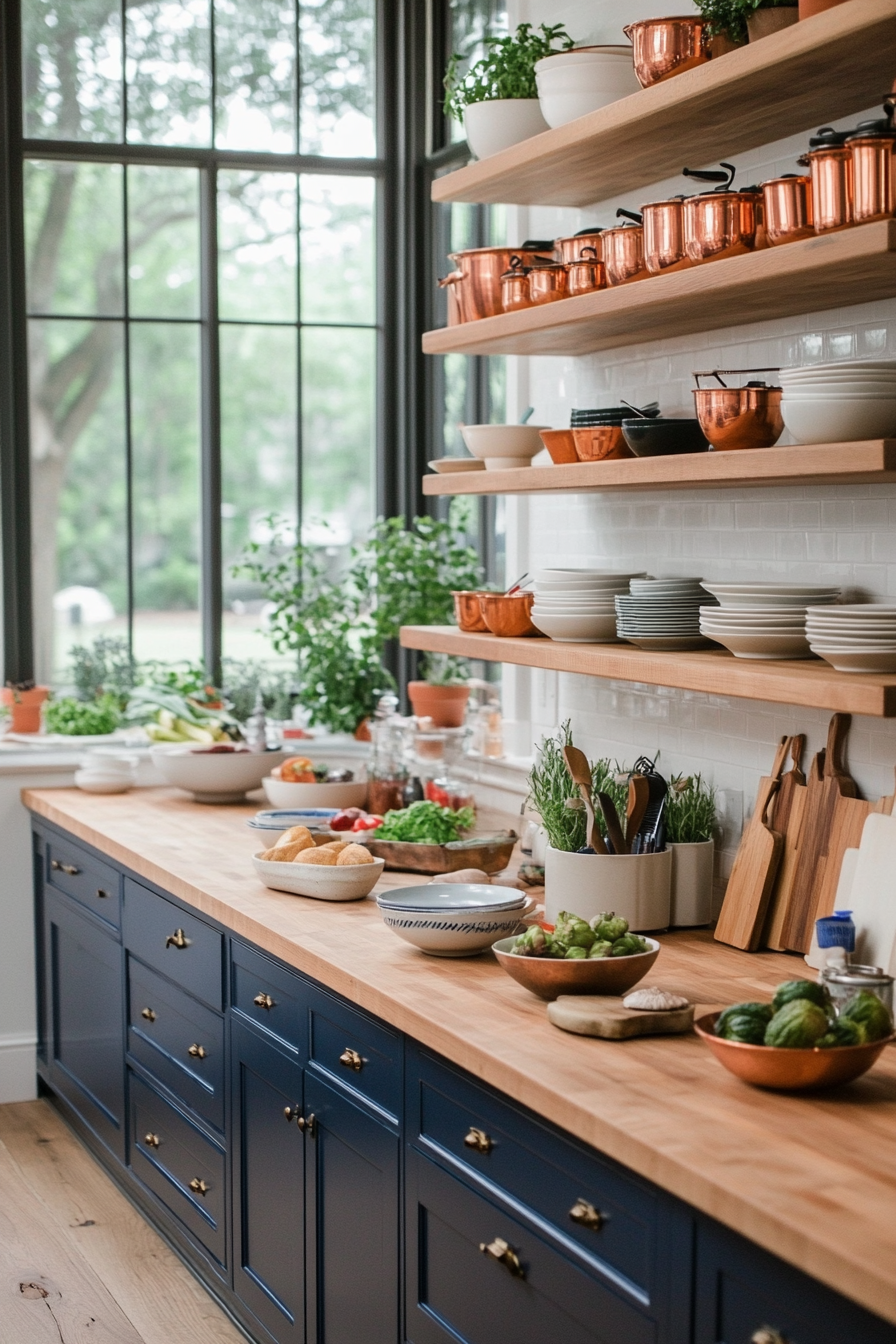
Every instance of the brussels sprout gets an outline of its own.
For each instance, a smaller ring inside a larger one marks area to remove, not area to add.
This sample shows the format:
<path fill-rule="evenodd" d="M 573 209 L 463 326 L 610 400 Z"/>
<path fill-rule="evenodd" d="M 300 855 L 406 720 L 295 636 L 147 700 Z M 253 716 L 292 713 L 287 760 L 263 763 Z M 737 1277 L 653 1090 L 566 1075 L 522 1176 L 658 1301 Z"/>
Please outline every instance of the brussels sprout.
<path fill-rule="evenodd" d="M 764 1043 L 766 1027 L 767 1023 L 755 1014 L 730 1012 L 727 1018 L 723 1030 L 715 1033 L 728 1040 L 760 1045 Z"/>
<path fill-rule="evenodd" d="M 578 946 L 571 946 L 565 954 L 565 959 L 588 959 L 588 952 L 584 947 Z"/>
<path fill-rule="evenodd" d="M 820 1007 L 803 997 L 787 1003 L 775 1013 L 765 1030 L 764 1043 L 769 1046 L 788 1048 L 811 1048 L 828 1030 L 828 1018 Z"/>
<path fill-rule="evenodd" d="M 828 1031 L 816 1043 L 819 1048 L 832 1048 L 859 1045 L 865 1043 L 867 1039 L 865 1028 L 863 1024 L 845 1017 L 841 1017 L 830 1023 Z"/>
<path fill-rule="evenodd" d="M 766 1027 L 773 1015 L 773 1010 L 771 1004 L 752 1001 L 747 1001 L 732 1005 L 724 1010 L 718 1017 L 715 1027 L 715 1034 L 722 1037 L 726 1037 L 727 1024 L 732 1016 L 749 1016 L 755 1019 L 761 1026 L 760 1044 Z"/>
<path fill-rule="evenodd" d="M 564 959 L 569 948 L 569 945 L 555 934 L 553 935 L 547 935 L 546 951 L 548 956 L 558 959 Z"/>
<path fill-rule="evenodd" d="M 626 934 L 614 941 L 610 955 L 616 957 L 633 955 L 641 952 L 645 950 L 645 946 L 640 938 L 635 935 L 630 934 Z"/>
<path fill-rule="evenodd" d="M 538 925 L 532 925 L 525 932 L 517 937 L 511 950 L 518 955 L 527 956 L 539 956 L 544 954 L 546 946 L 546 940 L 544 930 Z"/>
<path fill-rule="evenodd" d="M 607 940 L 614 943 L 628 932 L 628 921 L 612 912 L 608 912 L 599 915 L 592 920 L 590 925 L 596 937 L 602 940 Z"/>
<path fill-rule="evenodd" d="M 893 1033 L 893 1021 L 889 1010 L 875 994 L 861 989 L 840 1014 L 839 1021 L 847 1020 L 862 1024 L 869 1042 L 885 1038 Z"/>
<path fill-rule="evenodd" d="M 800 999 L 807 1000 L 826 1010 L 830 1003 L 830 996 L 825 986 L 815 982 L 799 979 L 784 982 L 778 986 L 773 997 L 772 1004 L 773 1010 L 777 1012 L 788 1003 Z"/>
<path fill-rule="evenodd" d="M 591 946 L 595 939 L 595 935 L 588 923 L 572 913 L 563 911 L 559 913 L 555 926 L 555 935 L 569 946 L 578 946 L 587 949 Z"/>
<path fill-rule="evenodd" d="M 596 959 L 605 958 L 611 955 L 612 945 L 608 940 L 596 940 L 589 951 L 588 955 L 590 959 Z"/>

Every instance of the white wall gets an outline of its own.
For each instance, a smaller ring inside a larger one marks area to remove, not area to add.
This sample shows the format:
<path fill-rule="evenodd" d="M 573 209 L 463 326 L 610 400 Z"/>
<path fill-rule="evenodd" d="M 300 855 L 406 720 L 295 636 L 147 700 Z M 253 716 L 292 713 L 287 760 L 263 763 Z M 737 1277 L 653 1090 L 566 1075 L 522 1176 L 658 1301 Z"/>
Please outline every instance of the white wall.
<path fill-rule="evenodd" d="M 667 574 L 736 579 L 787 577 L 809 581 L 834 580 L 855 597 L 896 599 L 896 487 L 821 486 L 634 494 L 534 497 L 508 510 L 508 554 L 515 554 L 514 572 L 549 564 L 590 564 Z M 714 696 L 543 672 L 527 678 L 507 670 L 511 718 L 525 720 L 529 702 L 530 742 L 570 716 L 580 745 L 591 755 L 606 755 L 630 762 L 638 753 L 660 750 L 666 770 L 705 772 L 719 788 L 743 792 L 747 812 L 781 733 L 805 731 L 812 752 L 823 746 L 829 714 L 726 697 L 722 683 Z M 741 326 L 732 312 L 730 326 L 706 334 L 640 344 L 598 354 L 510 360 L 508 418 L 531 401 L 537 422 L 567 426 L 571 408 L 659 398 L 664 413 L 693 413 L 691 372 L 696 369 L 783 366 L 858 356 L 896 356 L 896 299 Z M 517 0 L 510 21 L 565 22 L 574 39 L 620 40 L 622 23 L 657 13 L 651 1 L 575 0 L 559 9 L 543 0 Z M 507 239 L 559 236 L 591 223 L 612 224 L 617 204 L 631 207 L 694 187 L 682 177 L 579 211 L 544 207 L 512 210 Z M 849 741 L 849 766 L 866 796 L 892 791 L 896 751 L 896 723 L 855 718 Z M 737 157 L 737 182 L 743 186 L 794 169 L 814 125 L 801 134 Z M 838 124 L 847 125 L 880 112 L 873 107 Z M 735 838 L 733 826 L 726 837 L 728 863 Z"/>

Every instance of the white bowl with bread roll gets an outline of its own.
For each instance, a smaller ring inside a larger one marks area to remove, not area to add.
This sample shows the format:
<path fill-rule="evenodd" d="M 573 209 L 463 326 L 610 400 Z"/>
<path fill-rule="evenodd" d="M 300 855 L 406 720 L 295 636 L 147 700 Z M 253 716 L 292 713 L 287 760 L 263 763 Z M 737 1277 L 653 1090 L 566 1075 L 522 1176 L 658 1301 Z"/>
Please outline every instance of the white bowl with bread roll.
<path fill-rule="evenodd" d="M 343 839 L 316 845 L 309 832 L 302 836 L 300 826 L 287 833 L 275 848 L 253 855 L 255 869 L 262 882 L 271 889 L 328 901 L 349 901 L 365 898 L 373 889 L 385 868 L 385 860 L 374 858 L 363 846 Z"/>

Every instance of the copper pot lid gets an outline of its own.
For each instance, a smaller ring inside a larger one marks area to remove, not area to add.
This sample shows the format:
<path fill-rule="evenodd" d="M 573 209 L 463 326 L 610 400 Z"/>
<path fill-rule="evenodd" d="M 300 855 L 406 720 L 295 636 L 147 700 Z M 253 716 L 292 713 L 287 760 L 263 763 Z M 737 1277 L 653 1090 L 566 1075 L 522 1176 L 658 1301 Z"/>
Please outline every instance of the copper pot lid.
<path fill-rule="evenodd" d="M 796 181 L 805 182 L 809 180 L 806 176 L 794 173 L 786 173 L 774 178 L 763 181 L 760 185 L 760 189 L 768 186 L 772 186 L 782 182 Z"/>
<path fill-rule="evenodd" d="M 896 128 L 891 123 L 889 119 L 878 119 L 859 123 L 855 130 L 848 133 L 845 143 L 850 144 L 863 140 L 896 140 Z"/>
<path fill-rule="evenodd" d="M 824 148 L 840 148 L 845 144 L 847 137 L 854 132 L 850 130 L 836 131 L 831 127 L 826 126 L 819 129 L 817 133 L 809 138 L 809 150 Z"/>
<path fill-rule="evenodd" d="M 694 371 L 692 375 L 697 382 L 697 387 L 700 391 L 700 378 L 713 378 L 724 390 L 742 390 L 740 389 L 728 389 L 727 384 L 723 381 L 722 374 L 727 377 L 766 372 L 780 373 L 780 366 L 768 366 L 759 368 L 743 369 L 718 369 L 707 371 Z M 769 384 L 762 380 L 750 380 L 744 386 L 748 388 L 758 388 L 773 391 L 781 391 L 780 387 L 774 384 Z"/>
<path fill-rule="evenodd" d="M 505 245 L 461 249 L 447 255 L 453 260 L 459 257 L 504 253 L 508 251 L 553 253 L 554 247 L 554 240 L 526 240 L 516 248 L 509 248 Z"/>

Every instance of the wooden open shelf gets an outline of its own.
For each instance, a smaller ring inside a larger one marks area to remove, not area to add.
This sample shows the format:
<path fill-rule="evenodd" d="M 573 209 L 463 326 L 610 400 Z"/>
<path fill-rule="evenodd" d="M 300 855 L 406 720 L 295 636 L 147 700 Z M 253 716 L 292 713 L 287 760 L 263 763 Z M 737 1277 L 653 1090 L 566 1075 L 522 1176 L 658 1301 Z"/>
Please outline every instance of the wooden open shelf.
<path fill-rule="evenodd" d="M 573 355 L 726 327 L 896 296 L 896 220 L 886 220 L 706 264 L 674 273 L 654 276 L 583 295 L 425 333 L 422 350 L 429 354 Z M 866 0 L 848 0 L 843 9 Z"/>
<path fill-rule="evenodd" d="M 892 85 L 896 42 L 896 0 L 850 0 L 811 19 L 644 90 L 568 124 L 529 139 L 502 152 L 436 179 L 432 186 L 433 201 L 564 205 L 581 207 L 680 173 L 682 166 L 698 167 L 870 107 Z"/>
<path fill-rule="evenodd" d="M 423 493 L 428 496 L 523 494 L 550 493 L 558 491 L 593 492 L 662 489 L 704 489 L 720 487 L 890 483 L 896 481 L 896 439 L 791 446 L 752 451 L 735 451 L 543 466 L 500 470 L 427 475 L 423 479 Z"/>
<path fill-rule="evenodd" d="M 738 659 L 722 648 L 695 652 L 649 653 L 631 645 L 558 643 L 545 638 L 501 638 L 486 634 L 465 634 L 454 627 L 405 626 L 401 631 L 401 644 L 405 647 L 472 658 L 748 699 L 846 712 L 875 717 L 896 717 L 896 675 L 838 673 L 822 660 L 756 662 Z"/>

